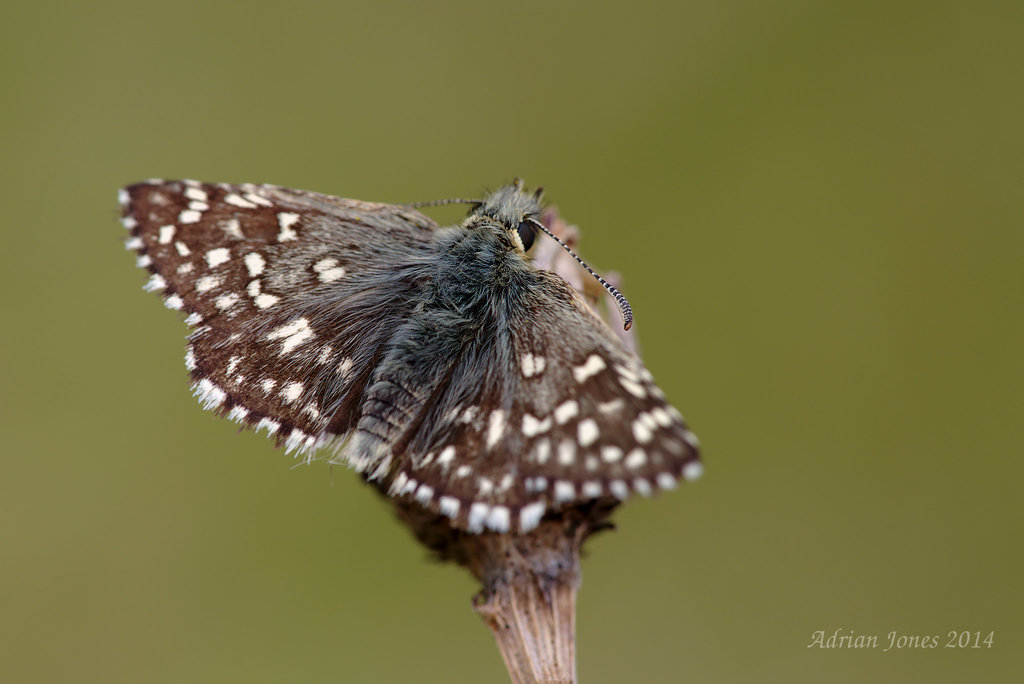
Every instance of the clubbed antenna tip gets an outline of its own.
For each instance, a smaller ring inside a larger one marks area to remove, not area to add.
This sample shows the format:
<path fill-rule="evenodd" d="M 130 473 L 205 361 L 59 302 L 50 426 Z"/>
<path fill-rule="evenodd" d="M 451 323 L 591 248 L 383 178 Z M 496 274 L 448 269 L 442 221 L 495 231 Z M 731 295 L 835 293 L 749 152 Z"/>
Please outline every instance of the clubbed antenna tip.
<path fill-rule="evenodd" d="M 540 222 L 532 218 L 525 219 L 541 230 L 549 236 L 565 249 L 573 258 L 603 286 L 616 301 L 619 307 L 623 318 L 624 326 L 624 330 L 630 330 L 633 319 L 633 315 L 631 307 L 625 297 L 615 287 L 610 284 L 594 271 L 569 247 L 557 237 Z"/>

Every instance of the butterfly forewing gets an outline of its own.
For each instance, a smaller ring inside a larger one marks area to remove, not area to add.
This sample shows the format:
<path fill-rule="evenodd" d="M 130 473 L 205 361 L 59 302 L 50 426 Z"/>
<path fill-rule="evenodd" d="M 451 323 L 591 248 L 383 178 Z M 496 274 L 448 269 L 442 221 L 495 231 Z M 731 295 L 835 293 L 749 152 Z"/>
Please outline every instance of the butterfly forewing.
<path fill-rule="evenodd" d="M 125 224 L 133 233 L 127 244 L 139 254 L 138 263 L 152 273 L 146 287 L 161 293 L 167 306 L 187 313 L 186 322 L 193 328 L 186 360 L 202 404 L 257 429 L 265 429 L 289 448 L 308 453 L 319 441 L 346 433 L 375 351 L 390 333 L 391 317 L 402 317 L 411 285 L 392 264 L 429 246 L 436 225 L 425 216 L 399 207 L 347 200 L 271 186 L 211 184 L 188 181 L 141 183 L 123 190 L 121 196 Z"/>

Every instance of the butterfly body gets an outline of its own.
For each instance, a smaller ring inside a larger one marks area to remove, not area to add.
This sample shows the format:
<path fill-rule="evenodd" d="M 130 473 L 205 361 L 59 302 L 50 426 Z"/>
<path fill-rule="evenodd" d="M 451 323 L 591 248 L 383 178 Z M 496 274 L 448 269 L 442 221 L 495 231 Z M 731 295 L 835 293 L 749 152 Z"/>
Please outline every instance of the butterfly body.
<path fill-rule="evenodd" d="M 395 496 L 412 499 L 469 532 L 531 530 L 546 512 L 574 502 L 674 487 L 678 478 L 700 474 L 695 439 L 655 385 L 649 373 L 561 277 L 535 266 L 527 254 L 540 208 L 538 198 L 513 184 L 478 203 L 463 224 L 444 228 L 409 207 L 361 202 L 271 186 L 159 182 L 131 185 L 121 195 L 125 224 L 133 231 L 128 243 L 152 275 L 146 289 L 160 290 L 168 307 L 184 311 L 193 330 L 186 362 L 202 404 L 251 428 L 268 432 L 288 449 L 348 464 Z"/>

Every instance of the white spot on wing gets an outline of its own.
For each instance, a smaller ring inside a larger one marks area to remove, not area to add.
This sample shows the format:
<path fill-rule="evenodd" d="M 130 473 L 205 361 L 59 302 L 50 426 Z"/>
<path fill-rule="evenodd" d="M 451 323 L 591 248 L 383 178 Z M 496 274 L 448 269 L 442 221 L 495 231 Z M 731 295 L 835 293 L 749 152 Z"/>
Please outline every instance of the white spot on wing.
<path fill-rule="evenodd" d="M 570 465 L 574 462 L 576 453 L 576 447 L 574 442 L 570 440 L 564 440 L 559 444 L 558 451 L 558 457 L 559 463 L 566 466 Z"/>
<path fill-rule="evenodd" d="M 163 289 L 166 287 L 166 282 L 162 276 L 158 274 L 152 274 L 147 282 L 142 288 L 146 291 L 155 291 Z"/>
<path fill-rule="evenodd" d="M 667 427 L 672 424 L 673 419 L 670 413 L 662 407 L 655 407 L 650 413 L 655 422 L 660 426 Z"/>
<path fill-rule="evenodd" d="M 433 488 L 424 483 L 420 485 L 414 495 L 417 501 L 425 505 L 428 504 L 432 500 L 434 492 Z"/>
<path fill-rule="evenodd" d="M 205 276 L 197 279 L 195 286 L 196 291 L 201 292 L 206 292 L 219 286 L 221 281 L 219 277 L 215 276 Z"/>
<path fill-rule="evenodd" d="M 525 488 L 527 492 L 540 492 L 545 490 L 548 484 L 546 478 L 542 476 L 534 478 L 527 478 L 525 482 Z"/>
<path fill-rule="evenodd" d="M 523 419 L 523 423 L 522 430 L 525 437 L 533 437 L 546 431 L 550 428 L 552 424 L 551 417 L 540 420 L 529 414 L 524 414 Z"/>
<path fill-rule="evenodd" d="M 261 309 L 266 309 L 278 303 L 279 299 L 277 296 L 266 293 L 261 293 L 261 283 L 258 279 L 254 279 L 247 285 L 247 292 L 254 300 L 254 304 Z"/>
<path fill-rule="evenodd" d="M 489 513 L 487 520 L 487 526 L 491 529 L 497 532 L 502 533 L 508 532 L 510 527 L 510 511 L 508 507 L 504 506 L 494 506 Z"/>
<path fill-rule="evenodd" d="M 303 383 L 294 381 L 286 384 L 281 391 L 281 395 L 285 403 L 291 403 L 298 399 L 301 395 L 303 390 Z"/>
<path fill-rule="evenodd" d="M 280 232 L 278 235 L 278 241 L 283 242 L 297 239 L 297 233 L 293 230 L 293 226 L 299 221 L 299 214 L 288 212 L 277 213 L 277 217 L 280 228 Z"/>
<path fill-rule="evenodd" d="M 573 369 L 573 376 L 578 383 L 582 383 L 607 367 L 604 361 L 598 354 L 591 354 L 588 358 L 585 363 Z"/>
<path fill-rule="evenodd" d="M 482 532 L 488 516 L 489 510 L 489 505 L 479 502 L 474 502 L 470 507 L 467 525 L 468 531 L 475 533 Z"/>
<path fill-rule="evenodd" d="M 304 432 L 297 428 L 294 428 L 286 439 L 285 442 L 285 452 L 288 453 L 294 450 L 301 452 L 303 448 L 307 436 Z"/>
<path fill-rule="evenodd" d="M 621 365 L 617 365 L 616 370 L 619 375 L 624 378 L 638 383 L 641 379 L 641 375 L 629 367 Z"/>
<path fill-rule="evenodd" d="M 211 268 L 218 266 L 230 260 L 230 249 L 222 247 L 209 250 L 205 256 L 207 262 Z"/>
<path fill-rule="evenodd" d="M 641 416 L 634 420 L 631 425 L 633 434 L 638 443 L 644 444 L 650 441 L 653 437 L 653 433 L 641 417 L 647 414 L 641 414 Z"/>
<path fill-rule="evenodd" d="M 505 412 L 501 409 L 496 409 L 490 414 L 487 436 L 486 440 L 487 448 L 493 448 L 501 438 L 506 426 Z"/>
<path fill-rule="evenodd" d="M 207 193 L 202 189 L 195 187 L 188 187 L 185 191 L 185 196 L 191 200 L 202 202 L 207 202 L 208 198 Z"/>
<path fill-rule="evenodd" d="M 248 415 L 249 411 L 245 408 L 239 405 L 235 405 L 231 410 L 227 416 L 228 419 L 238 422 L 242 421 Z"/>
<path fill-rule="evenodd" d="M 247 200 L 234 193 L 229 193 L 224 197 L 224 201 L 228 204 L 242 208 L 251 209 L 257 208 L 257 204 Z"/>
<path fill-rule="evenodd" d="M 158 242 L 165 245 L 170 244 L 177 228 L 172 224 L 169 225 L 165 225 L 159 228 Z"/>
<path fill-rule="evenodd" d="M 579 413 L 579 404 L 574 400 L 568 400 L 554 409 L 554 417 L 557 423 L 560 425 L 564 424 Z"/>
<path fill-rule="evenodd" d="M 460 507 L 460 503 L 458 499 L 448 496 L 441 496 L 438 501 L 440 512 L 444 515 L 450 518 L 455 518 L 458 514 Z"/>
<path fill-rule="evenodd" d="M 539 523 L 545 512 L 546 508 L 544 502 L 535 502 L 522 508 L 520 512 L 520 531 L 527 532 L 535 528 Z"/>
<path fill-rule="evenodd" d="M 263 272 L 265 265 L 265 261 L 262 255 L 257 252 L 250 252 L 244 256 L 244 262 L 248 271 L 250 276 L 258 276 Z"/>
<path fill-rule="evenodd" d="M 438 465 L 447 466 L 453 461 L 456 453 L 456 448 L 452 445 L 448 445 L 438 454 L 437 461 Z"/>
<path fill-rule="evenodd" d="M 230 293 L 216 298 L 214 303 L 217 308 L 223 310 L 229 309 L 239 302 L 239 296 L 235 293 Z"/>
<path fill-rule="evenodd" d="M 267 336 L 267 340 L 272 340 L 283 339 L 281 354 L 289 353 L 296 347 L 306 341 L 313 338 L 314 334 L 312 330 L 309 326 L 309 322 L 307 318 L 303 317 L 295 320 L 272 331 Z"/>
<path fill-rule="evenodd" d="M 550 442 L 546 437 L 537 442 L 534 448 L 534 458 L 538 464 L 544 464 L 549 459 L 551 452 L 551 446 Z"/>
<path fill-rule="evenodd" d="M 244 239 L 244 234 L 242 233 L 239 220 L 234 218 L 229 220 L 221 226 L 226 233 L 232 237 L 239 239 Z"/>
<path fill-rule="evenodd" d="M 338 266 L 338 260 L 333 258 L 325 258 L 314 264 L 313 269 L 318 275 L 319 280 L 324 283 L 332 282 L 345 276 L 345 268 Z"/>
<path fill-rule="evenodd" d="M 647 457 L 646 452 L 640 448 L 633 448 L 625 458 L 624 465 L 629 468 L 634 469 L 641 467 L 646 463 Z"/>
<path fill-rule="evenodd" d="M 209 409 L 220 405 L 225 400 L 226 396 L 223 390 L 218 387 L 207 378 L 203 378 L 196 386 L 196 392 L 200 401 L 205 409 Z"/>
<path fill-rule="evenodd" d="M 623 451 L 619 447 L 613 446 L 605 446 L 601 448 L 601 456 L 604 461 L 608 463 L 614 463 L 619 461 L 623 455 Z"/>
<path fill-rule="evenodd" d="M 185 243 L 181 241 L 177 241 L 175 244 L 175 248 L 180 256 L 185 257 L 189 256 L 191 254 L 191 250 L 189 248 Z M 191 266 L 191 264 L 188 265 Z"/>
<path fill-rule="evenodd" d="M 560 480 L 554 483 L 554 498 L 558 503 L 572 501 L 575 497 L 575 487 L 570 481 Z"/>
<path fill-rule="evenodd" d="M 311 402 L 304 407 L 302 412 L 310 417 L 314 421 L 318 420 L 321 415 L 320 411 L 316 402 Z"/>
<path fill-rule="evenodd" d="M 187 209 L 180 212 L 179 217 L 179 222 L 183 224 L 190 224 L 199 222 L 201 218 L 201 212 L 193 209 Z"/>
<path fill-rule="evenodd" d="M 703 465 L 698 461 L 693 461 L 684 466 L 682 473 L 684 479 L 688 481 L 692 481 L 701 477 L 703 473 Z"/>
<path fill-rule="evenodd" d="M 599 435 L 599 431 L 597 423 L 592 419 L 588 418 L 580 422 L 578 426 L 578 440 L 581 446 L 585 447 L 589 446 L 595 442 Z"/>
<path fill-rule="evenodd" d="M 621 376 L 619 379 L 621 386 L 634 396 L 641 399 L 646 396 L 646 392 L 643 386 L 632 380 Z"/>
<path fill-rule="evenodd" d="M 328 346 L 323 347 L 318 357 L 317 363 L 322 364 L 327 363 L 330 359 L 333 353 L 333 349 L 331 345 L 326 345 Z"/>
<path fill-rule="evenodd" d="M 257 424 L 255 429 L 258 431 L 261 429 L 266 428 L 268 432 L 268 436 L 276 433 L 280 427 L 280 423 L 269 418 L 262 418 Z"/>
<path fill-rule="evenodd" d="M 268 200 L 257 194 L 252 192 L 249 192 L 244 195 L 245 199 L 257 205 L 268 207 L 272 207 L 273 203 Z"/>
<path fill-rule="evenodd" d="M 521 370 L 524 377 L 529 378 L 539 375 L 543 372 L 546 364 L 544 357 L 527 352 L 521 358 Z"/>

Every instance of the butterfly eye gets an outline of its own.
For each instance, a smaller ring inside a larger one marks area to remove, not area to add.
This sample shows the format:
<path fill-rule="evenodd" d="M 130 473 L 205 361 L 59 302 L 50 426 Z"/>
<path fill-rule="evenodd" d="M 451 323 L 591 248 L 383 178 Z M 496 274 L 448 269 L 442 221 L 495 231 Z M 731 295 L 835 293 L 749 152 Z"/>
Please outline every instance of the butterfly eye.
<path fill-rule="evenodd" d="M 524 251 L 528 251 L 532 246 L 534 242 L 536 234 L 534 227 L 526 222 L 521 222 L 516 229 L 522 242 Z"/>

